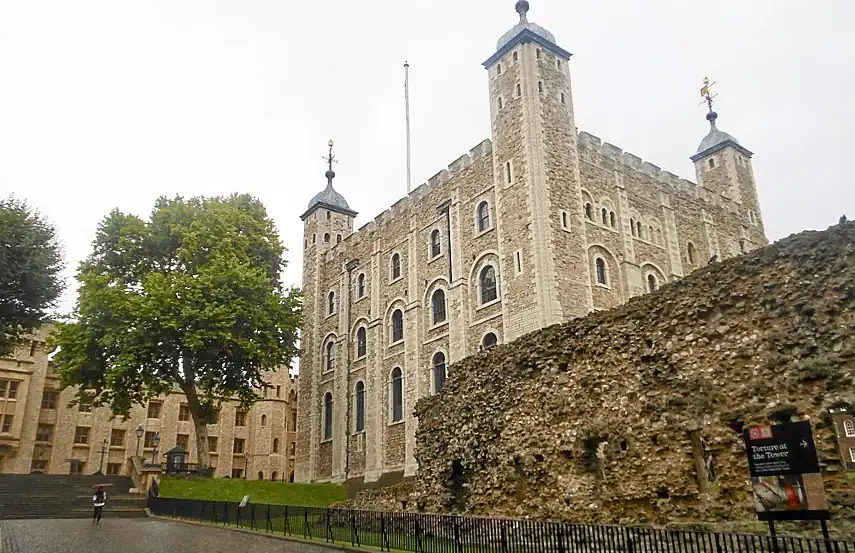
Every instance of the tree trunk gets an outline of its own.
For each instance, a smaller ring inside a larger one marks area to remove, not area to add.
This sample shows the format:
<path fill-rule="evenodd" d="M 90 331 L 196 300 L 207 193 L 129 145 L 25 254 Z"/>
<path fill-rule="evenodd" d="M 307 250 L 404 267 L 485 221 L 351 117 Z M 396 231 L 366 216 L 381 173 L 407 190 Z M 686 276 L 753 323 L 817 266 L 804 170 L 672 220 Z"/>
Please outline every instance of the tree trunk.
<path fill-rule="evenodd" d="M 208 441 L 207 424 L 202 418 L 201 408 L 195 386 L 192 382 L 182 387 L 187 399 L 188 409 L 193 420 L 197 443 L 198 461 L 200 468 L 206 468 L 211 466 L 210 460 L 210 454 Z"/>

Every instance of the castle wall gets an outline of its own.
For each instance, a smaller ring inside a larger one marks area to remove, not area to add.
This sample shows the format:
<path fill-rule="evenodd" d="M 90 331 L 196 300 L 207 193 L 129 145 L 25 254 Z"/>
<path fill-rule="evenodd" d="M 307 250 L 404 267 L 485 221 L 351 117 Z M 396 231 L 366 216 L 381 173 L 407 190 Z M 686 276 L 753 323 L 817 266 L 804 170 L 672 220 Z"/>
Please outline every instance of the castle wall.
<path fill-rule="evenodd" d="M 851 482 L 855 465 L 848 456 L 855 440 L 844 433 L 855 403 L 855 335 L 844 330 L 855 324 L 855 223 L 846 223 L 822 232 L 805 232 L 750 254 L 701 268 L 686 278 L 614 309 L 545 329 L 481 355 L 456 363 L 443 393 L 417 404 L 419 472 L 414 493 L 406 497 L 408 509 L 442 513 L 457 509 L 474 514 L 533 517 L 602 523 L 755 521 L 742 433 L 745 427 L 785 420 L 810 420 L 833 520 L 852 519 L 855 496 Z"/>

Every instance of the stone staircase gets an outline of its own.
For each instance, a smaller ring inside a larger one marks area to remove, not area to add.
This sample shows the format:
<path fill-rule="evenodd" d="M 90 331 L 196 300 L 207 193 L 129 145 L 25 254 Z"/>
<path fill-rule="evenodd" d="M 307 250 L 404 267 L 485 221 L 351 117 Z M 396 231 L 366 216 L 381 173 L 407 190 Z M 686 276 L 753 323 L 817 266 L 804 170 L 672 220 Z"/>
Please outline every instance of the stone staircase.
<path fill-rule="evenodd" d="M 0 519 L 67 518 L 90 518 L 93 512 L 92 497 L 95 484 L 113 484 L 105 487 L 107 501 L 102 518 L 118 518 L 145 517 L 146 496 L 128 493 L 133 484 L 130 478 L 118 476 L 75 476 L 32 474 L 25 475 L 13 474 L 0 474 Z"/>

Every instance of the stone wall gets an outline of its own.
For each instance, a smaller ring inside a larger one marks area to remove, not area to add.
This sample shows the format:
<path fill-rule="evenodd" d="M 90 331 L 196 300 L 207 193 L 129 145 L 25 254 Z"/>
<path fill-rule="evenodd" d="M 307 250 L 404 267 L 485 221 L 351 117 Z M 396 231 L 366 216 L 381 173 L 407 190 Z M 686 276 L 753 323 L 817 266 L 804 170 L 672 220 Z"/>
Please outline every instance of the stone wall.
<path fill-rule="evenodd" d="M 637 522 L 746 520 L 754 517 L 741 432 L 746 425 L 794 417 L 811 419 L 834 518 L 855 516 L 852 474 L 844 466 L 829 409 L 851 408 L 855 398 L 855 222 L 820 232 L 807 232 L 745 255 L 696 270 L 690 276 L 614 309 L 541 330 L 489 352 L 477 354 L 451 366 L 443 393 L 419 401 L 416 456 L 419 463 L 417 491 L 408 497 L 413 508 L 437 511 L 457 510 L 478 514 L 548 517 L 594 522 Z M 713 458 L 715 477 L 701 468 Z"/>

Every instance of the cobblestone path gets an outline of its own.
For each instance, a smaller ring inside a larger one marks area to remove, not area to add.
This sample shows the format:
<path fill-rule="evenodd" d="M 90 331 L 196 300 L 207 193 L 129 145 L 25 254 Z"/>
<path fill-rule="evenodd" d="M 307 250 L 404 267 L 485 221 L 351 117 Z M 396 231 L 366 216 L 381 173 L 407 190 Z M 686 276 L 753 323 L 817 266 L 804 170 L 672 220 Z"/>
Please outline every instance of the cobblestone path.
<path fill-rule="evenodd" d="M 322 547 L 280 540 L 217 528 L 191 525 L 182 523 L 149 518 L 113 519 L 104 518 L 99 525 L 93 525 L 90 520 L 14 520 L 0 521 L 0 553 L 235 553 L 247 551 L 262 551 L 266 553 L 327 553 L 331 550 Z"/>

